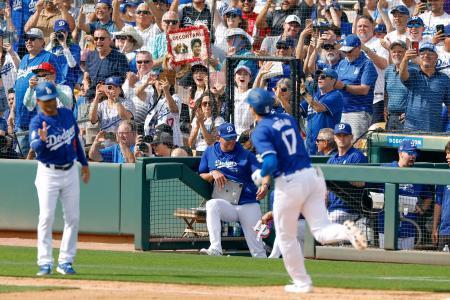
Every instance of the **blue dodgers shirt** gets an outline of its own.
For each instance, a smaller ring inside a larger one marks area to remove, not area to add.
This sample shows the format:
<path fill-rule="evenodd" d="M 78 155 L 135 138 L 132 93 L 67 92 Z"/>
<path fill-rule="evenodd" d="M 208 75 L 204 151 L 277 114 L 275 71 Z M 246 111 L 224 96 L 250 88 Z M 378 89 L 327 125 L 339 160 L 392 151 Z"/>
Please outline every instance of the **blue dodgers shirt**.
<path fill-rule="evenodd" d="M 251 136 L 252 142 L 257 152 L 263 157 L 268 154 L 275 154 L 278 161 L 276 171 L 271 175 L 275 178 L 281 175 L 288 175 L 300 170 L 311 166 L 310 157 L 306 151 L 304 143 L 298 129 L 297 122 L 292 116 L 285 114 L 274 113 L 266 116 L 261 120 L 258 123 Z"/>
<path fill-rule="evenodd" d="M 419 198 L 424 199 L 432 197 L 432 190 L 431 186 L 427 185 L 417 184 L 399 184 L 399 195 Z M 414 237 L 416 230 L 414 226 L 409 222 L 400 222 L 398 230 L 398 238 Z M 384 210 L 378 214 L 379 232 L 384 233 Z M 418 214 L 414 212 L 409 212 L 405 217 L 414 221 L 416 221 L 418 217 Z M 397 160 L 391 163 L 387 164 L 383 164 L 380 166 L 387 167 L 399 167 Z M 417 200 L 420 201 L 420 199 Z"/>
<path fill-rule="evenodd" d="M 24 41 L 24 27 L 26 23 L 29 19 L 36 11 L 36 7 L 35 7 L 39 0 L 9 0 L 9 4 L 11 9 L 11 19 L 18 37 L 19 37 L 19 41 L 14 44 L 14 49 L 17 53 L 19 45 L 24 46 L 25 42 Z"/>
<path fill-rule="evenodd" d="M 65 165 L 72 162 L 77 158 L 80 163 L 84 166 L 88 165 L 82 144 L 79 139 L 79 129 L 71 111 L 65 108 L 57 108 L 58 113 L 54 116 L 45 116 L 42 112 L 36 115 L 30 122 L 30 145 L 37 155 L 37 160 L 45 164 Z M 45 142 L 41 140 L 37 130 L 43 127 L 42 126 L 43 121 L 45 121 L 47 125 L 47 138 Z"/>
<path fill-rule="evenodd" d="M 442 109 L 442 102 L 446 105 L 450 105 L 450 78 L 445 74 L 440 72 L 436 72 L 431 76 L 429 77 L 419 69 L 415 67 L 408 67 L 409 75 L 408 80 L 404 81 L 404 85 L 411 91 L 411 96 L 408 101 L 407 105 L 405 123 L 404 125 L 405 129 L 409 129 L 436 132 L 441 132 L 443 127 L 441 118 L 440 117 Z"/>
<path fill-rule="evenodd" d="M 120 148 L 119 144 L 115 144 L 113 145 L 100 150 L 100 154 L 102 155 L 103 161 L 103 162 L 120 163 L 125 163 L 125 160 L 121 151 Z M 135 145 L 130 145 L 130 150 L 133 154 Z"/>
<path fill-rule="evenodd" d="M 300 106 L 302 114 L 307 119 L 306 138 L 306 146 L 310 155 L 315 155 L 317 152 L 317 146 L 315 142 L 321 128 L 334 128 L 336 124 L 340 122 L 343 108 L 343 100 L 341 92 L 337 90 L 333 90 L 328 93 L 321 95 L 319 90 L 314 96 L 314 100 L 324 105 L 327 110 L 323 112 L 315 112 L 304 99 Z"/>
<path fill-rule="evenodd" d="M 374 95 L 374 88 L 378 75 L 374 65 L 366 56 L 362 51 L 360 55 L 354 62 L 350 62 L 346 59 L 341 60 L 336 70 L 338 74 L 338 79 L 348 85 L 364 85 L 371 86 L 368 95 L 355 95 L 343 90 L 342 92 L 344 102 L 343 113 L 364 111 L 372 114 L 372 106 Z"/>
<path fill-rule="evenodd" d="M 69 49 L 74 59 L 77 63 L 74 68 L 69 67 L 67 60 L 63 52 L 63 47 L 59 45 L 52 48 L 50 52 L 54 54 L 57 58 L 58 64 L 61 70 L 63 79 L 64 80 L 64 84 L 69 86 L 73 90 L 76 83 L 77 83 L 78 79 L 82 74 L 82 72 L 80 68 L 79 63 L 81 59 L 81 50 L 80 46 L 74 43 L 69 44 Z"/>
<path fill-rule="evenodd" d="M 14 89 L 16 93 L 15 108 L 16 115 L 15 116 L 15 129 L 27 130 L 32 117 L 36 115 L 36 109 L 29 111 L 23 103 L 25 93 L 29 86 L 29 79 L 35 74 L 31 71 L 44 62 L 48 62 L 56 68 L 56 83 L 60 83 L 62 80 L 62 73 L 55 55 L 43 49 L 38 55 L 32 58 L 27 53 L 21 60 L 17 74 L 17 79 L 15 83 Z"/>
<path fill-rule="evenodd" d="M 439 234 L 442 235 L 450 235 L 450 185 L 445 185 L 447 186 L 438 186 L 436 192 L 436 204 L 440 205 L 441 207 L 441 216 L 439 228 Z"/>
<path fill-rule="evenodd" d="M 359 164 L 368 162 L 367 157 L 359 150 L 355 148 L 351 147 L 345 154 L 341 156 L 337 153 L 330 157 L 327 163 L 330 164 Z M 348 213 L 357 213 L 357 211 L 350 207 L 343 201 L 332 192 L 329 192 L 328 203 L 328 211 L 331 212 L 335 210 L 340 210 L 344 211 Z"/>
<path fill-rule="evenodd" d="M 252 173 L 260 167 L 255 155 L 251 152 L 245 149 L 238 143 L 236 143 L 234 150 L 230 152 L 223 152 L 220 147 L 220 143 L 218 141 L 213 145 L 209 146 L 203 154 L 201 160 L 199 167 L 199 173 L 208 173 L 214 170 L 220 171 L 227 179 L 242 183 L 243 183 L 243 187 L 239 201 L 239 205 L 250 203 L 258 203 L 256 196 L 257 188 L 251 178 Z"/>
<path fill-rule="evenodd" d="M 402 113 L 406 111 L 406 107 L 408 99 L 410 96 L 410 92 L 406 86 L 403 83 L 400 78 L 399 73 L 396 69 L 395 65 L 391 64 L 385 71 L 385 88 L 387 93 L 388 99 L 387 106 L 388 112 L 393 113 Z"/>

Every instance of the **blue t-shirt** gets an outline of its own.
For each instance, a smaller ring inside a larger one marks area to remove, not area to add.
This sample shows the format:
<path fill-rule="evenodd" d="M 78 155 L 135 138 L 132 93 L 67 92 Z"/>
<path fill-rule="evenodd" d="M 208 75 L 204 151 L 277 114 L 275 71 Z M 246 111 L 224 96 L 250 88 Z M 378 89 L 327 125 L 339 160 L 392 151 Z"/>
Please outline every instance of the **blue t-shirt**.
<path fill-rule="evenodd" d="M 103 161 L 103 162 L 118 163 L 125 163 L 125 160 L 121 151 L 120 148 L 119 144 L 115 144 L 113 145 L 100 150 L 100 154 L 102 155 Z M 130 147 L 130 151 L 134 153 L 134 149 L 135 145 L 131 145 Z"/>
<path fill-rule="evenodd" d="M 19 129 L 27 130 L 31 118 L 36 115 L 36 109 L 30 112 L 23 103 L 25 93 L 29 86 L 29 79 L 35 74 L 31 71 L 44 62 L 48 62 L 56 68 L 56 83 L 62 82 L 62 72 L 59 66 L 56 56 L 49 52 L 44 50 L 42 50 L 38 55 L 32 58 L 27 53 L 21 60 L 17 74 L 17 79 L 15 83 L 14 89 L 16 93 L 15 106 L 16 119 L 15 120 L 15 126 L 16 130 Z"/>
<path fill-rule="evenodd" d="M 354 62 L 350 62 L 346 59 L 341 60 L 336 70 L 338 74 L 338 79 L 348 85 L 366 85 L 371 87 L 367 95 L 355 95 L 343 90 L 342 92 L 344 104 L 343 109 L 343 113 L 364 111 L 372 114 L 372 106 L 374 95 L 374 88 L 378 75 L 374 65 L 366 55 L 362 51 L 360 55 Z"/>
<path fill-rule="evenodd" d="M 8 128 L 6 119 L 2 117 L 0 117 L 0 130 L 6 132 L 7 132 L 7 128 Z"/>
<path fill-rule="evenodd" d="M 79 138 L 79 128 L 73 116 L 72 111 L 65 108 L 57 108 L 58 112 L 56 116 L 45 116 L 42 112 L 36 115 L 30 122 L 30 134 L 29 132 L 30 145 L 37 155 L 37 160 L 43 163 L 47 164 L 64 165 L 72 162 L 77 158 L 82 165 L 88 165 L 82 144 Z M 43 121 L 45 121 L 47 125 L 47 139 L 45 142 L 41 140 L 37 130 L 43 127 L 42 126 Z"/>
<path fill-rule="evenodd" d="M 399 73 L 394 64 L 392 64 L 385 70 L 385 87 L 388 97 L 388 105 L 387 103 L 388 112 L 393 113 L 404 113 L 406 110 L 407 101 L 410 96 L 410 93 L 408 89 L 403 83 L 400 78 Z"/>
<path fill-rule="evenodd" d="M 274 113 L 266 116 L 261 120 L 258 123 L 251 136 L 252 142 L 257 152 L 263 157 L 268 154 L 275 154 L 278 160 L 278 164 L 273 176 L 275 178 L 281 175 L 288 175 L 300 170 L 311 166 L 310 157 L 306 151 L 304 143 L 299 131 L 296 120 L 292 116 L 285 114 Z"/>
<path fill-rule="evenodd" d="M 199 173 L 208 173 L 214 170 L 220 171 L 227 179 L 241 183 L 243 183 L 243 186 L 239 201 L 239 205 L 250 203 L 258 203 L 256 196 L 257 188 L 251 178 L 252 173 L 260 167 L 255 155 L 251 152 L 245 149 L 237 142 L 232 152 L 224 152 L 221 150 L 220 143 L 216 142 L 215 144 L 208 147 L 202 155 L 199 167 Z"/>
<path fill-rule="evenodd" d="M 419 69 L 415 67 L 408 67 L 409 75 L 408 80 L 404 81 L 404 85 L 410 90 L 411 96 L 408 101 L 407 105 L 405 123 L 404 125 L 405 129 L 419 130 L 431 132 L 441 132 L 443 125 L 440 116 L 442 109 L 442 102 L 446 105 L 450 105 L 450 78 L 445 74 L 440 72 L 436 72 L 431 76 L 429 77 Z"/>
<path fill-rule="evenodd" d="M 82 72 L 80 68 L 79 63 L 81 59 L 81 50 L 80 46 L 74 43 L 69 44 L 69 49 L 77 64 L 72 68 L 69 67 L 66 57 L 64 55 L 62 46 L 59 45 L 52 48 L 50 52 L 56 56 L 58 63 L 62 73 L 63 81 L 64 79 L 64 84 L 69 86 L 73 90 L 75 85 L 77 82 L 80 75 L 82 75 Z"/>
<path fill-rule="evenodd" d="M 450 185 L 445 185 L 447 186 L 438 186 L 436 190 L 436 204 L 440 205 L 441 207 L 441 217 L 439 227 L 439 234 L 442 235 L 450 235 Z"/>
<path fill-rule="evenodd" d="M 367 157 L 359 150 L 355 148 L 351 147 L 345 154 L 341 156 L 337 153 L 330 157 L 327 162 L 329 164 L 359 164 L 368 162 Z M 357 213 L 356 210 L 348 206 L 343 200 L 336 196 L 333 192 L 329 192 L 328 205 L 328 211 L 331 212 L 335 210 L 340 210 L 344 211 L 348 213 Z"/>
<path fill-rule="evenodd" d="M 430 198 L 432 195 L 431 187 L 429 185 L 415 184 L 399 184 L 399 195 L 404 196 L 422 198 L 420 199 Z M 398 232 L 398 238 L 414 237 L 416 230 L 414 226 L 409 222 L 405 222 L 401 221 L 399 225 Z M 379 232 L 384 233 L 384 211 L 378 214 Z M 414 212 L 409 212 L 405 217 L 414 221 L 416 221 L 418 217 L 418 214 Z M 397 160 L 391 163 L 387 164 L 383 164 L 380 166 L 389 167 L 399 167 Z"/>
<path fill-rule="evenodd" d="M 336 70 L 339 64 L 342 59 L 341 59 L 336 63 L 333 65 L 328 64 L 328 62 L 321 59 L 320 60 L 320 56 L 318 56 L 316 62 L 317 71 L 318 70 L 331 69 Z"/>
<path fill-rule="evenodd" d="M 305 99 L 302 101 L 300 106 L 302 114 L 307 120 L 306 137 L 306 146 L 310 155 L 315 155 L 317 152 L 317 146 L 315 142 L 321 128 L 334 128 L 336 124 L 340 122 L 343 106 L 342 94 L 337 90 L 333 90 L 325 94 L 321 95 L 319 90 L 314 96 L 314 100 L 324 105 L 327 110 L 323 112 L 315 112 L 308 104 Z"/>
<path fill-rule="evenodd" d="M 267 82 L 267 90 L 269 91 L 273 91 L 273 90 L 280 79 L 287 78 L 291 78 L 291 70 L 290 63 L 282 63 L 283 73 L 283 75 L 276 76 L 268 79 Z M 297 75 L 299 79 L 302 75 L 302 67 L 301 63 L 299 63 L 297 64 L 298 68 Z"/>
<path fill-rule="evenodd" d="M 11 19 L 17 34 L 19 37 L 19 41 L 14 44 L 14 49 L 17 53 L 19 45 L 24 46 L 25 43 L 24 38 L 24 27 L 29 18 L 35 13 L 36 9 L 35 7 L 38 1 L 39 0 L 9 0 L 9 4 L 11 8 Z"/>

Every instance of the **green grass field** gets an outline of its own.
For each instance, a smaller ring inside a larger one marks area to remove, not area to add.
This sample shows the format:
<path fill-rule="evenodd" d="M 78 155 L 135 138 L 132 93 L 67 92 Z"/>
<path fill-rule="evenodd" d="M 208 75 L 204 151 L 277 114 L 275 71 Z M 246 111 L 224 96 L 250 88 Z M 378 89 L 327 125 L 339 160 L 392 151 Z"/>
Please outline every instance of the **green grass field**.
<path fill-rule="evenodd" d="M 281 260 L 254 259 L 247 257 L 211 257 L 188 254 L 141 252 L 133 253 L 123 252 L 79 250 L 74 266 L 79 274 L 68 278 L 87 280 L 109 280 L 187 284 L 251 286 L 264 285 L 282 285 L 287 283 L 289 279 Z M 315 286 L 344 288 L 398 290 L 450 292 L 450 268 L 446 266 L 351 262 L 308 260 L 306 264 Z M 0 247 L 0 276 L 33 277 L 37 270 L 35 262 L 36 248 L 8 247 Z M 63 276 L 54 274 L 52 278 L 60 278 Z"/>

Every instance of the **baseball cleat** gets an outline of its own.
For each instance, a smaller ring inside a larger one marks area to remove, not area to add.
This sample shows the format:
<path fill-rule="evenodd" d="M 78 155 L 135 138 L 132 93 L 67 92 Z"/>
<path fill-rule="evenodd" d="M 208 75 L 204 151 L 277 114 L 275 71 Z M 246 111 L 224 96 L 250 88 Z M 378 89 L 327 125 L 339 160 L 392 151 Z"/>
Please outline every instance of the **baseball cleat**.
<path fill-rule="evenodd" d="M 58 273 L 65 275 L 72 275 L 76 274 L 75 270 L 73 268 L 71 263 L 62 263 L 64 264 L 59 264 L 56 270 L 57 270 Z"/>
<path fill-rule="evenodd" d="M 44 276 L 51 275 L 52 273 L 52 265 L 50 264 L 46 264 L 39 266 L 39 272 L 36 273 L 37 276 Z"/>
<path fill-rule="evenodd" d="M 290 284 L 285 286 L 285 292 L 294 293 L 309 293 L 313 291 L 313 286 L 310 284 L 299 284 L 293 283 L 295 284 Z"/>
<path fill-rule="evenodd" d="M 207 248 L 209 249 L 203 248 L 199 251 L 199 254 L 203 255 L 216 256 L 222 256 L 222 252 L 216 249 L 212 248 Z"/>
<path fill-rule="evenodd" d="M 355 248 L 359 250 L 363 250 L 367 248 L 367 242 L 366 238 L 362 233 L 355 225 L 353 221 L 348 220 L 343 223 L 343 224 L 346 228 L 348 232 L 349 236 L 349 240 L 353 246 Z"/>

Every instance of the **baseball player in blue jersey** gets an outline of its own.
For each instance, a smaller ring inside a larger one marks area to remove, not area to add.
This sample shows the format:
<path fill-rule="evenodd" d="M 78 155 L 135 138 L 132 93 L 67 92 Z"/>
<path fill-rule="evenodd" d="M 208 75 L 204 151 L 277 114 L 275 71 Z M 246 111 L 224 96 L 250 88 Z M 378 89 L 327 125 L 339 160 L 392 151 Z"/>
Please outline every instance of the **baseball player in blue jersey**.
<path fill-rule="evenodd" d="M 356 249 L 364 249 L 368 246 L 365 238 L 350 220 L 343 225 L 331 223 L 328 219 L 325 204 L 326 185 L 320 171 L 311 167 L 310 157 L 307 153 L 295 119 L 287 114 L 270 113 L 273 105 L 274 100 L 268 92 L 262 89 L 257 88 L 250 91 L 246 100 L 250 106 L 257 124 L 252 134 L 252 141 L 256 150 L 263 160 L 261 169 L 256 170 L 251 176 L 258 187 L 266 176 L 273 176 L 275 183 L 274 220 L 279 245 L 287 271 L 294 283 L 286 286 L 284 291 L 298 293 L 307 293 L 312 291 L 312 281 L 305 269 L 303 255 L 297 239 L 297 221 L 300 214 L 304 216 L 316 240 L 323 244 L 346 240 L 350 241 Z"/>
<path fill-rule="evenodd" d="M 90 174 L 87 162 L 79 136 L 79 129 L 71 111 L 64 108 L 57 108 L 57 93 L 55 85 L 49 82 L 43 82 L 35 88 L 37 103 L 42 111 L 30 121 L 30 145 L 37 155 L 38 165 L 35 183 L 39 200 L 38 249 L 37 262 L 39 266 L 38 276 L 50 275 L 52 271 L 53 260 L 52 251 L 52 230 L 55 209 L 58 196 L 61 200 L 65 223 L 58 262 L 57 272 L 68 275 L 75 274 L 72 264 L 76 253 L 76 246 L 79 222 L 79 198 L 80 194 L 78 169 L 74 164 L 75 158 L 82 164 L 81 173 L 82 179 L 86 184 L 89 180 Z"/>

